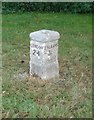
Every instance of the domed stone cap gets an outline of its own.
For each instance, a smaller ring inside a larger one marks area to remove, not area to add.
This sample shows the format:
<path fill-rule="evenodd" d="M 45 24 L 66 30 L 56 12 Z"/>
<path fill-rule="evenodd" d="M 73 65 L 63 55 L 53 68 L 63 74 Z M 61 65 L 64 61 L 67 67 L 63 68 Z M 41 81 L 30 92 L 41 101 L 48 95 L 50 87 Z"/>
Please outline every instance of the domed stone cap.
<path fill-rule="evenodd" d="M 30 40 L 41 42 L 48 42 L 58 40 L 60 38 L 60 34 L 56 31 L 48 30 L 43 29 L 45 30 L 34 31 L 36 32 L 31 32 L 29 38 L 30 36 Z"/>

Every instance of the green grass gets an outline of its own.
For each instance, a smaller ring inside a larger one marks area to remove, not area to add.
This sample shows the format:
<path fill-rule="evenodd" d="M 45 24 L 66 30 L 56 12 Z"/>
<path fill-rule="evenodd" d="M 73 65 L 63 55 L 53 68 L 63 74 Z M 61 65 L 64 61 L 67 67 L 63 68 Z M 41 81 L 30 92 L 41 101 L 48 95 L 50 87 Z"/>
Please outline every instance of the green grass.
<path fill-rule="evenodd" d="M 8 14 L 2 16 L 3 20 L 2 27 L 3 34 L 2 35 L 2 52 L 3 52 L 2 56 L 3 72 L 2 76 L 3 80 L 2 86 L 3 98 L 2 97 L 3 103 L 3 117 L 6 118 L 10 117 L 13 118 L 20 118 L 25 117 L 32 118 L 41 117 L 39 118 L 48 117 L 53 117 L 57 118 L 61 117 L 66 118 L 87 118 L 92 117 L 92 14 L 86 14 L 82 15 L 78 14 L 53 13 L 36 13 L 30 12 L 32 13 L 14 14 Z M 59 63 L 60 79 L 56 81 L 52 81 L 44 82 L 37 78 L 31 77 L 32 78 L 27 77 L 20 80 L 19 75 L 20 74 L 24 75 L 24 72 L 28 74 L 29 68 L 29 33 L 41 29 L 49 29 L 58 31 L 60 33 L 59 46 Z M 24 59 L 24 63 L 20 62 Z"/>

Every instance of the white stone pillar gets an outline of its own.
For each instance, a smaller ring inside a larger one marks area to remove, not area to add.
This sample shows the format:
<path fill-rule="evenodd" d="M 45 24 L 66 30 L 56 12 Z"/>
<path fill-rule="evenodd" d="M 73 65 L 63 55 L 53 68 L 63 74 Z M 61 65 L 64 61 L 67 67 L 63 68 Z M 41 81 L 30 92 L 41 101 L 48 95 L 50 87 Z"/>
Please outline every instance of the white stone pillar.
<path fill-rule="evenodd" d="M 30 33 L 30 75 L 36 74 L 37 75 L 42 79 L 46 80 L 49 79 L 57 77 L 59 77 L 59 72 L 58 57 L 58 39 L 60 38 L 60 34 L 58 32 L 49 30 L 41 30 L 37 31 Z"/>

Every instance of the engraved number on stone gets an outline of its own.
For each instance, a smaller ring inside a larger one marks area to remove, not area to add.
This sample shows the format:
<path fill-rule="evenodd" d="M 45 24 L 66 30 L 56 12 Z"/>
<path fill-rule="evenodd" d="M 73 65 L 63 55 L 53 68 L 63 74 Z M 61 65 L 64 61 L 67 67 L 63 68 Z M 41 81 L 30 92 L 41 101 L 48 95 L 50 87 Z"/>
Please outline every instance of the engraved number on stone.
<path fill-rule="evenodd" d="M 33 51 L 33 55 L 38 56 L 40 56 L 40 52 L 39 51 L 34 49 Z"/>
<path fill-rule="evenodd" d="M 50 49 L 48 52 L 48 56 L 50 56 L 52 53 Z"/>

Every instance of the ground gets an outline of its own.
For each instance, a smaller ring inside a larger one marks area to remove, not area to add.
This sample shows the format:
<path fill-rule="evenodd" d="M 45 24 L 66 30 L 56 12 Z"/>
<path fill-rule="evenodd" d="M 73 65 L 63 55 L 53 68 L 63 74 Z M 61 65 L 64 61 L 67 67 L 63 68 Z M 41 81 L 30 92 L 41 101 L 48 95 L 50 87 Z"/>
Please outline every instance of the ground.
<path fill-rule="evenodd" d="M 32 12 L 30 13 L 25 13 L 11 14 L 3 15 L 2 18 L 3 23 L 2 24 L 2 32 L 3 30 L 2 39 L 2 62 L 3 70 L 2 77 L 3 81 L 2 82 L 2 87 L 3 115 L 2 113 L 3 118 L 20 118 L 24 117 L 29 118 L 37 118 L 35 117 L 44 118 L 54 118 L 52 117 L 59 118 L 59 117 L 66 118 L 88 118 L 92 117 L 92 14 L 79 14 L 57 13 L 40 13 Z M 29 74 L 29 33 L 41 29 L 46 29 L 55 30 L 59 32 L 61 36 L 59 40 L 59 53 L 58 51 L 59 56 L 58 61 L 59 59 L 59 68 L 60 78 L 56 80 L 43 81 L 37 77 L 30 77 Z"/>

